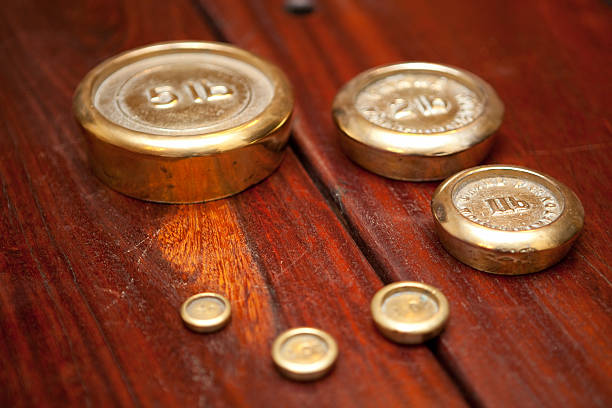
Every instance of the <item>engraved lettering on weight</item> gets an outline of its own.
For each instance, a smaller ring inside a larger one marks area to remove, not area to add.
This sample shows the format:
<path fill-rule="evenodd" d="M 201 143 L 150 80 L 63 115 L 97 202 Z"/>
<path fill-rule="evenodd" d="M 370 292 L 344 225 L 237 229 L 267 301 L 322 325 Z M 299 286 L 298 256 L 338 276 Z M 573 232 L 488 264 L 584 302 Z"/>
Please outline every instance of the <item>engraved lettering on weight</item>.
<path fill-rule="evenodd" d="M 189 82 L 185 86 L 192 98 L 193 102 L 201 104 L 207 101 L 212 101 L 224 99 L 231 97 L 234 92 L 224 85 L 211 85 L 204 81 Z"/>
<path fill-rule="evenodd" d="M 179 101 L 185 99 L 197 104 L 202 104 L 208 102 L 212 102 L 229 98 L 233 96 L 234 91 L 224 85 L 214 85 L 203 81 L 198 81 L 188 82 L 177 89 L 171 86 L 160 86 L 152 88 L 148 92 L 148 98 L 150 102 L 154 107 L 162 109 L 170 108 L 178 104 Z M 183 90 L 186 92 L 179 92 Z"/>
<path fill-rule="evenodd" d="M 169 86 L 160 86 L 149 90 L 148 94 L 150 102 L 157 108 L 164 109 L 169 108 L 174 106 L 178 103 L 178 99 L 177 95 L 173 92 L 173 88 Z"/>
<path fill-rule="evenodd" d="M 206 91 L 202 89 L 203 87 L 201 83 L 199 83 L 193 84 L 191 83 L 186 86 L 193 99 L 193 102 L 201 104 L 205 102 L 204 101 L 206 98 L 207 100 Z"/>
<path fill-rule="evenodd" d="M 223 99 L 231 97 L 233 95 L 233 91 L 231 90 L 227 87 L 223 85 L 215 85 L 208 87 L 209 95 L 208 100 L 210 101 Z"/>
<path fill-rule="evenodd" d="M 420 95 L 408 101 L 398 97 L 390 106 L 390 112 L 392 117 L 397 120 L 408 118 L 416 118 L 419 114 L 424 117 L 428 117 L 445 114 L 449 112 L 451 108 L 451 103 L 439 97 L 429 97 L 424 95 Z"/>
<path fill-rule="evenodd" d="M 452 79 L 433 74 L 415 73 L 401 73 L 383 78 L 368 85 L 358 94 L 355 103 L 356 109 L 369 121 L 377 125 L 400 132 L 426 134 L 449 131 L 462 127 L 472 122 L 483 112 L 484 104 L 479 95 L 471 89 L 459 82 Z"/>
<path fill-rule="evenodd" d="M 561 214 L 563 210 L 563 201 L 546 186 L 530 180 L 526 180 L 513 177 L 489 177 L 473 180 L 462 185 L 453 195 L 453 204 L 462 216 L 471 221 L 489 228 L 508 231 L 524 231 L 543 227 L 555 221 Z"/>
<path fill-rule="evenodd" d="M 493 214 L 498 213 L 504 213 L 508 211 L 519 212 L 529 209 L 530 205 L 525 201 L 516 199 L 511 196 L 503 197 L 488 199 L 485 200 Z"/>

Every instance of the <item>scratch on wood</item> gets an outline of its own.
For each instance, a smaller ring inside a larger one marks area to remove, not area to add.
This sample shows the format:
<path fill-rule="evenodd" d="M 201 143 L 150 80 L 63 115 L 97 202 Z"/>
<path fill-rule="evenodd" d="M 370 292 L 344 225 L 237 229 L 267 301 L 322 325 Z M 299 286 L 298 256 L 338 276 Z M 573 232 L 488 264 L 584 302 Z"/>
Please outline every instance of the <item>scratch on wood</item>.
<path fill-rule="evenodd" d="M 153 243 L 153 239 L 159 235 L 163 228 L 163 226 L 156 230 L 153 234 L 149 235 L 129 249 L 124 253 L 129 253 L 135 250 L 141 246 L 144 242 L 148 241 L 148 243 L 137 259 L 137 266 L 139 267 L 142 261 L 151 247 Z"/>
<path fill-rule="evenodd" d="M 307 254 L 311 252 L 311 248 L 309 248 L 305 250 L 287 266 L 283 267 L 282 263 L 283 263 L 282 259 L 280 263 L 281 269 L 281 273 L 283 273 L 291 269 L 294 265 L 298 263 L 300 259 L 301 259 Z"/>

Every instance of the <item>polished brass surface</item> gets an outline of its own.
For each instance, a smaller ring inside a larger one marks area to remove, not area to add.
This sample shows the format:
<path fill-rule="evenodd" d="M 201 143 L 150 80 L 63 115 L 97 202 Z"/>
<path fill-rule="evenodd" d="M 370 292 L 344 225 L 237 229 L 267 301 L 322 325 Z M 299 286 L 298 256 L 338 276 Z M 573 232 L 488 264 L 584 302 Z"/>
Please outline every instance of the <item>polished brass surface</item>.
<path fill-rule="evenodd" d="M 365 71 L 347 83 L 338 93 L 333 104 L 333 118 L 339 130 L 341 144 L 346 154 L 359 165 L 375 173 L 394 179 L 416 181 L 437 180 L 442 179 L 460 170 L 477 164 L 486 156 L 493 142 L 492 136 L 501 123 L 504 109 L 502 103 L 491 86 L 475 75 L 461 69 L 436 64 L 415 62 L 383 66 Z"/>
<path fill-rule="evenodd" d="M 180 311 L 181 318 L 187 327 L 194 331 L 202 333 L 213 332 L 221 329 L 228 323 L 231 317 L 231 306 L 228 300 L 224 297 L 215 293 L 199 293 L 187 299 L 182 305 Z"/>
<path fill-rule="evenodd" d="M 517 166 L 503 165 L 490 165 L 467 169 L 447 179 L 435 191 L 431 204 L 436 229 L 442 243 L 451 254 L 461 261 L 477 269 L 491 273 L 516 275 L 540 271 L 560 261 L 583 229 L 584 211 L 579 198 L 566 186 L 550 177 L 535 171 Z"/>
<path fill-rule="evenodd" d="M 403 281 L 390 284 L 385 286 L 376 293 L 371 302 L 371 311 L 374 322 L 381 333 L 390 340 L 403 344 L 419 344 L 439 334 L 443 329 L 449 317 L 449 306 L 446 297 L 437 289 L 424 283 Z"/>
<path fill-rule="evenodd" d="M 289 378 L 300 381 L 307 381 L 319 379 L 329 372 L 333 366 L 338 356 L 338 346 L 334 339 L 328 333 L 315 328 L 301 327 L 288 330 L 277 337 L 273 344 L 271 353 L 274 362 L 281 373 Z"/>
<path fill-rule="evenodd" d="M 285 75 L 275 66 L 237 47 L 221 43 L 193 41 L 162 43 L 132 50 L 106 60 L 88 73 L 77 89 L 72 108 L 87 137 L 92 166 L 96 175 L 109 186 L 127 195 L 150 201 L 176 203 L 208 201 L 232 195 L 262 180 L 279 166 L 289 135 L 289 123 L 294 101 Z"/>

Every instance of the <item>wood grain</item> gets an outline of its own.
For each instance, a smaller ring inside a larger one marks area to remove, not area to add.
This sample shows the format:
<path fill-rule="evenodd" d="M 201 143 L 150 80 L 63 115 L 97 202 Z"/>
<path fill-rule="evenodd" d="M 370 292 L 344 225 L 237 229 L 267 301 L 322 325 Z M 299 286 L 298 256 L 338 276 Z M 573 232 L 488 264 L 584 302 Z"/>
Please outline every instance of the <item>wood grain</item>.
<path fill-rule="evenodd" d="M 199 10 L 187 1 L 160 2 L 106 0 L 75 2 L 10 2 L 0 10 L 0 31 L 4 60 L 0 68 L 1 163 L 0 267 L 0 406 L 466 406 L 463 395 L 427 347 L 398 347 L 384 340 L 374 329 L 368 313 L 369 299 L 383 284 L 290 150 L 278 173 L 237 197 L 201 205 L 173 206 L 144 203 L 112 192 L 95 179 L 87 167 L 83 141 L 71 114 L 72 93 L 82 76 L 101 60 L 126 49 L 152 42 L 173 39 L 216 39 Z M 341 346 L 337 367 L 326 380 L 303 385 L 284 380 L 272 367 L 269 350 L 273 338 L 283 330 L 298 325 L 314 325 L 331 333 Z M 199 335 L 184 329 L 178 315 L 179 305 L 189 296 L 204 289 L 226 294 L 235 307 L 232 321 L 226 329 L 211 335 Z"/>
<path fill-rule="evenodd" d="M 605 2 L 587 1 L 561 2 L 525 2 L 369 1 L 318 2 L 314 12 L 300 17 L 283 12 L 280 1 L 201 1 L 204 8 L 228 40 L 276 60 L 290 76 L 298 99 L 294 139 L 298 152 L 326 195 L 332 200 L 366 255 L 384 281 L 411 279 L 424 281 L 442 289 L 450 297 L 452 318 L 448 329 L 432 349 L 458 380 L 476 406 L 608 406 L 612 405 L 610 349 L 612 292 L 610 288 L 611 233 L 608 220 L 611 191 L 612 113 L 608 99 L 611 92 L 610 72 L 612 41 L 612 13 Z M 477 272 L 453 259 L 442 249 L 434 233 L 429 204 L 436 183 L 407 183 L 385 180 L 353 165 L 340 152 L 329 110 L 336 90 L 358 72 L 376 65 L 404 60 L 423 60 L 460 66 L 481 76 L 495 87 L 507 108 L 496 146 L 486 162 L 519 164 L 548 173 L 573 188 L 586 206 L 586 228 L 575 248 L 563 262 L 543 273 L 520 277 L 498 277 Z"/>

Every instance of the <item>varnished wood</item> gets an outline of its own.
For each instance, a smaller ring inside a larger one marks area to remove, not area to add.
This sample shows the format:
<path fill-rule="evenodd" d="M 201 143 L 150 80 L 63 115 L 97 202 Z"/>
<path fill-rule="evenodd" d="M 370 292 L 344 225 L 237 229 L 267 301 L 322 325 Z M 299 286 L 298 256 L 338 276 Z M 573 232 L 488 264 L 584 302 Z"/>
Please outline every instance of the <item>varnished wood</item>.
<path fill-rule="evenodd" d="M 81 2 L 9 2 L 0 11 L 3 63 L 0 69 L 0 187 L 0 232 L 0 406 L 140 406 L 383 406 L 494 406 L 610 406 L 610 244 L 609 213 L 612 140 L 609 69 L 612 32 L 609 6 L 604 2 L 415 2 L 317 2 L 313 13 L 297 16 L 286 12 L 281 1 L 245 1 L 163 2 L 114 0 Z M 488 163 L 522 164 L 548 173 L 574 188 L 586 208 L 586 228 L 575 249 L 562 263 L 538 275 L 499 278 L 466 268 L 444 252 L 434 234 L 428 203 L 436 183 L 417 184 L 388 181 L 356 167 L 340 153 L 328 109 L 338 87 L 366 67 L 402 60 L 424 60 L 456 65 L 475 72 L 494 86 L 506 104 L 506 117 Z M 298 100 L 293 147 L 276 175 L 237 197 L 203 205 L 171 206 L 144 203 L 112 192 L 96 180 L 87 167 L 83 142 L 69 110 L 73 90 L 84 74 L 99 61 L 118 52 L 151 42 L 186 38 L 228 40 L 281 64 L 292 80 Z M 382 284 L 381 280 L 418 279 L 441 288 L 451 302 L 451 321 L 439 340 L 420 347 L 400 347 L 386 341 L 375 331 L 368 314 L 368 300 Z M 329 378 L 310 384 L 296 384 L 279 377 L 268 356 L 273 337 L 290 326 L 316 325 L 336 336 L 340 346 L 339 364 Z M 183 327 L 177 311 L 183 299 L 201 289 L 222 292 L 235 302 L 234 319 L 224 331 L 209 335 L 193 334 Z M 314 186 L 311 176 L 330 201 L 340 221 Z"/>
<path fill-rule="evenodd" d="M 335 205 L 380 276 L 387 280 L 416 279 L 438 286 L 450 297 L 452 316 L 448 330 L 432 348 L 477 405 L 498 406 L 608 406 L 612 403 L 610 353 L 611 314 L 609 210 L 612 148 L 609 99 L 612 38 L 612 13 L 606 2 L 515 2 L 397 1 L 381 2 L 365 1 L 319 2 L 311 15 L 295 16 L 284 12 L 278 1 L 201 1 L 227 39 L 276 60 L 290 74 L 298 99 L 294 139 L 301 156 Z M 405 60 L 423 60 L 459 66 L 478 74 L 495 87 L 506 106 L 506 116 L 493 151 L 485 162 L 519 164 L 548 173 L 576 190 L 586 209 L 586 228 L 573 251 L 562 263 L 540 274 L 520 277 L 500 277 L 484 274 L 459 263 L 443 250 L 434 233 L 429 204 L 436 183 L 415 184 L 386 180 L 357 167 L 341 154 L 330 117 L 330 107 L 337 89 L 357 73 L 375 65 Z"/>
<path fill-rule="evenodd" d="M 1 130 L 0 137 L 0 231 L 3 237 L 0 252 L 0 406 L 466 406 L 464 395 L 427 347 L 398 347 L 385 340 L 374 328 L 368 313 L 369 300 L 382 282 L 290 150 L 278 172 L 265 181 L 234 198 L 199 205 L 175 206 L 146 203 L 117 194 L 95 179 L 87 166 L 83 141 L 70 109 L 72 94 L 80 78 L 99 61 L 121 51 L 151 42 L 174 39 L 216 39 L 198 8 L 188 1 L 167 2 L 103 0 L 83 2 L 15 2 L 4 4 L 0 13 L 0 35 L 3 40 L 0 103 Z M 273 368 L 269 353 L 273 338 L 282 331 L 296 325 L 314 325 L 331 333 L 340 345 L 340 356 L 335 370 L 323 381 L 301 385 L 284 379 Z M 198 291 L 223 292 L 232 302 L 235 314 L 226 329 L 210 335 L 195 334 L 184 328 L 177 310 L 184 299 Z"/>

